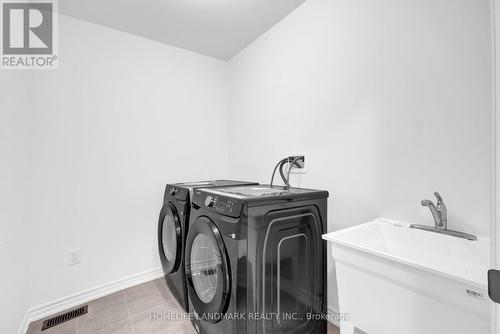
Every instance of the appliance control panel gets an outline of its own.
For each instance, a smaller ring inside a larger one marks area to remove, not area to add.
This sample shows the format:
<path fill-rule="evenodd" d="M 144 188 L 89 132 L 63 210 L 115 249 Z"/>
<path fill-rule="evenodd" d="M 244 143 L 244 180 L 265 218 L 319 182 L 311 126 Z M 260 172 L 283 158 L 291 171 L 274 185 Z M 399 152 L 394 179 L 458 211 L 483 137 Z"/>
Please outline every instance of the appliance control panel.
<path fill-rule="evenodd" d="M 195 206 L 202 207 L 214 212 L 224 215 L 232 217 L 239 217 L 241 212 L 242 206 L 242 202 L 234 199 L 221 196 L 213 194 L 209 194 L 199 191 L 195 191 L 193 198 L 193 203 Z"/>
<path fill-rule="evenodd" d="M 165 198 L 169 197 L 170 198 L 174 198 L 178 200 L 186 200 L 188 196 L 188 189 L 180 187 L 176 187 L 175 185 L 167 185 L 165 192 Z"/>

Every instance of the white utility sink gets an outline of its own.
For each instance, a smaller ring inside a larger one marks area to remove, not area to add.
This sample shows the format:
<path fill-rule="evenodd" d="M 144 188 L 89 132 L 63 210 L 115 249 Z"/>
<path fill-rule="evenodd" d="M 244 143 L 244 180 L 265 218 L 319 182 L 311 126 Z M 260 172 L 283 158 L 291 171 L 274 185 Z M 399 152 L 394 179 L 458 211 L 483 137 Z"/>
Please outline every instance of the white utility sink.
<path fill-rule="evenodd" d="M 335 261 L 340 312 L 350 314 L 351 321 L 341 321 L 341 334 L 353 334 L 354 326 L 369 334 L 437 334 L 450 333 L 457 334 L 482 333 L 487 334 L 489 330 L 489 303 L 487 295 L 487 271 L 489 263 L 489 240 L 483 238 L 473 241 L 436 233 L 410 228 L 410 224 L 393 220 L 380 218 L 364 224 L 324 235 L 323 239 L 331 242 L 333 257 Z"/>

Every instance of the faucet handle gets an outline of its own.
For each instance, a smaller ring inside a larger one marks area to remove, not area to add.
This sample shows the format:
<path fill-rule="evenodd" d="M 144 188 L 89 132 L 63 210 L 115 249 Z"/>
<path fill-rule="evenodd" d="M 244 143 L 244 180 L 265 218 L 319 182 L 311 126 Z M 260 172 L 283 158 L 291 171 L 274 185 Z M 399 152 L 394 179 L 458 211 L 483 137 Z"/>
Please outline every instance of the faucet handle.
<path fill-rule="evenodd" d="M 430 206 L 435 204 L 430 200 L 426 199 L 425 199 L 421 201 L 421 205 L 424 206 Z"/>
<path fill-rule="evenodd" d="M 445 211 L 446 209 L 446 205 L 445 205 L 443 200 L 441 196 L 438 192 L 435 192 L 434 194 L 437 199 L 437 206 L 444 209 Z"/>

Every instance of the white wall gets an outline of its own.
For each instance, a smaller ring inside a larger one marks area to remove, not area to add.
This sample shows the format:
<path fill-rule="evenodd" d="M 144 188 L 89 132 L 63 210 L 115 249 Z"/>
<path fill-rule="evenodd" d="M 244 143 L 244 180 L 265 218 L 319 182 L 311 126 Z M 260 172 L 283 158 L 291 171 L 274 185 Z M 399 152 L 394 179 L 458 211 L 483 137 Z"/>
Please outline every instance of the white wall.
<path fill-rule="evenodd" d="M 228 114 L 227 65 L 223 62 L 124 33 L 63 16 L 59 20 L 59 70 L 37 72 L 34 81 L 37 92 L 33 97 L 35 106 L 32 111 L 32 211 L 30 235 L 30 306 L 36 306 L 93 287 L 158 267 L 156 228 L 165 183 L 227 176 L 227 124 Z M 68 267 L 68 250 L 81 248 L 82 260 L 80 265 Z"/>
<path fill-rule="evenodd" d="M 1 71 L 0 76 L 0 216 L 0 333 L 17 333 L 28 306 L 27 272 L 28 240 L 28 214 L 30 197 L 28 192 L 29 174 L 28 170 L 29 156 L 28 115 L 28 83 L 29 73 L 21 72 Z"/>
<path fill-rule="evenodd" d="M 448 206 L 450 228 L 488 236 L 490 219 L 491 101 L 490 17 L 487 0 L 358 0 L 309 0 L 230 61 L 230 155 L 234 176 L 268 181 L 275 161 L 291 152 L 306 151 L 310 171 L 299 179 L 301 186 L 326 189 L 330 191 L 329 231 L 362 223 L 379 216 L 433 225 L 431 213 L 420 205 L 420 199 L 433 199 L 433 191 L 440 191 Z M 334 272 L 329 270 L 329 307 L 336 308 Z"/>

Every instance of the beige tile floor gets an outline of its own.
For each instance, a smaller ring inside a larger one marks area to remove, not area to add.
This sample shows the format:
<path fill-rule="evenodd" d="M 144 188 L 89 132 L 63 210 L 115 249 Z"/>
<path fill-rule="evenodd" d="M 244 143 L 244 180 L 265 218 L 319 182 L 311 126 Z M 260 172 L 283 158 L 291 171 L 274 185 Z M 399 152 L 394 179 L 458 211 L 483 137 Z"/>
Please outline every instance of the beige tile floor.
<path fill-rule="evenodd" d="M 181 319 L 183 312 L 168 290 L 164 279 L 157 279 L 95 300 L 88 303 L 88 313 L 70 321 L 41 332 L 43 319 L 30 324 L 28 334 L 139 334 L 191 334 L 195 333 L 189 321 Z M 151 319 L 151 314 L 178 314 L 180 319 Z M 328 334 L 339 334 L 337 327 L 329 324 Z"/>

